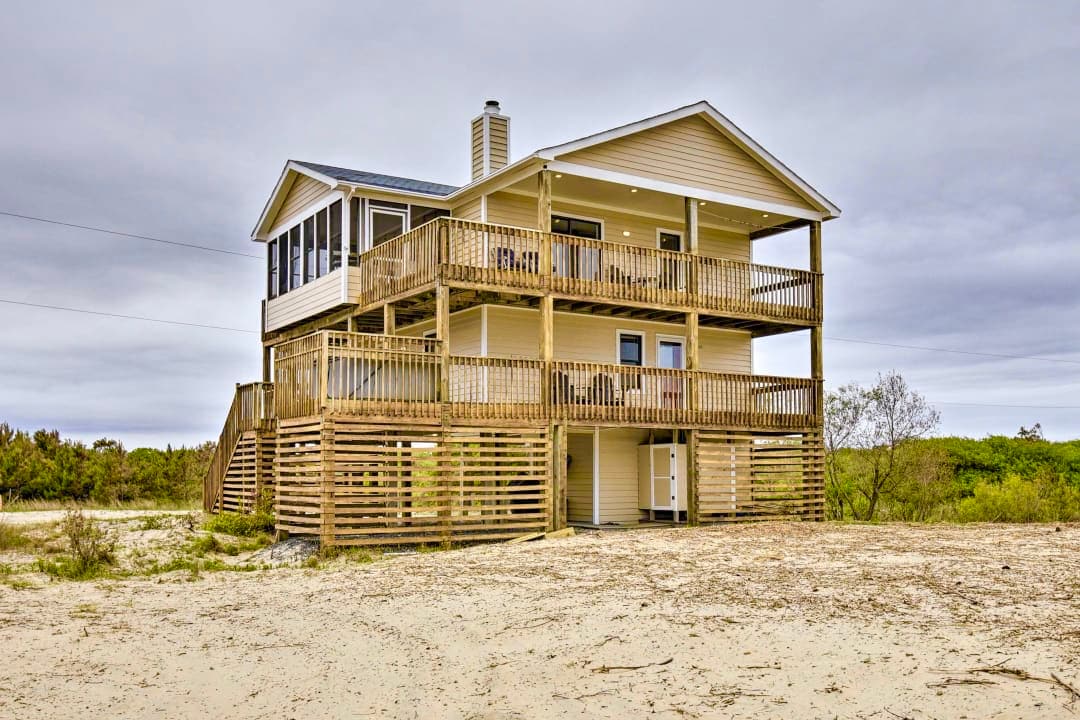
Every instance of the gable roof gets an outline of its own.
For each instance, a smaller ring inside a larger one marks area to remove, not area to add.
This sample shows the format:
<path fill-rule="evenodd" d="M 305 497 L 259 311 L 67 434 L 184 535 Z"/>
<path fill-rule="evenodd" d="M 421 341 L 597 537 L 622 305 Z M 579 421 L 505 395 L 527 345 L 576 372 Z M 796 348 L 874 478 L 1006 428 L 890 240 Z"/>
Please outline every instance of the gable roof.
<path fill-rule="evenodd" d="M 293 160 L 294 165 L 306 168 L 334 180 L 350 184 L 375 187 L 442 197 L 448 196 L 460 188 L 455 186 L 419 180 L 313 163 L 305 161 Z"/>
<path fill-rule="evenodd" d="M 832 218 L 842 213 L 839 208 L 771 154 L 705 100 L 631 123 L 537 151 L 536 156 L 545 160 L 553 160 L 558 157 L 699 114 L 720 132 L 726 136 L 797 193 L 824 211 Z"/>

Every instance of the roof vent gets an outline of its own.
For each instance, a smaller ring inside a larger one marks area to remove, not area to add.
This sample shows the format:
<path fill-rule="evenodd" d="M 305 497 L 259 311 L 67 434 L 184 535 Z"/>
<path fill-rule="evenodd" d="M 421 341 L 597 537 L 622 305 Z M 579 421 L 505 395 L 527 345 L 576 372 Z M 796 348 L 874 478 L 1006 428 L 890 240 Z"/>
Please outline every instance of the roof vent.
<path fill-rule="evenodd" d="M 502 114 L 498 100 L 487 100 L 485 104 L 482 114 L 472 120 L 471 127 L 471 180 L 476 181 L 487 175 L 508 165 L 509 155 L 509 118 Z"/>

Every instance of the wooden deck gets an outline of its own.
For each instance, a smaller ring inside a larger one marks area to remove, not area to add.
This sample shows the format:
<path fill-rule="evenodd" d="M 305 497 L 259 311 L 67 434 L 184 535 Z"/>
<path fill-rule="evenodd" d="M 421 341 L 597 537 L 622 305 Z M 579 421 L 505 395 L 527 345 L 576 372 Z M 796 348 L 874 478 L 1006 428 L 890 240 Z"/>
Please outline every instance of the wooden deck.
<path fill-rule="evenodd" d="M 452 287 L 533 295 L 549 294 L 555 299 L 687 311 L 796 326 L 811 326 L 821 322 L 821 273 L 804 270 L 770 266 L 614 242 L 593 240 L 513 227 L 440 217 L 362 255 L 350 276 L 349 300 L 357 305 L 358 314 L 433 288 L 437 281 Z"/>
<path fill-rule="evenodd" d="M 374 418 L 448 418 L 458 421 L 521 421 L 673 427 L 720 427 L 771 430 L 813 430 L 821 424 L 821 382 L 812 379 L 708 372 L 558 360 L 549 363 L 536 359 L 460 356 L 444 356 L 440 340 L 331 331 L 322 331 L 277 345 L 275 361 L 275 415 L 281 419 L 328 415 Z"/>

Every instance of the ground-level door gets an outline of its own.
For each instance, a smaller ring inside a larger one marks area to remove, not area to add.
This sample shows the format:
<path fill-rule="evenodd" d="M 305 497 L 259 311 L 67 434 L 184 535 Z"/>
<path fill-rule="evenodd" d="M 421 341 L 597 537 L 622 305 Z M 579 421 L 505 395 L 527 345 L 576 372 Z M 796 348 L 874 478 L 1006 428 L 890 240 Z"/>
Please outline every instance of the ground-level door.
<path fill-rule="evenodd" d="M 671 514 L 672 519 L 678 519 L 677 513 L 685 512 L 687 508 L 687 453 L 685 444 L 666 443 L 641 445 L 638 450 L 639 496 L 639 509 L 648 511 L 653 518 L 658 510 Z"/>

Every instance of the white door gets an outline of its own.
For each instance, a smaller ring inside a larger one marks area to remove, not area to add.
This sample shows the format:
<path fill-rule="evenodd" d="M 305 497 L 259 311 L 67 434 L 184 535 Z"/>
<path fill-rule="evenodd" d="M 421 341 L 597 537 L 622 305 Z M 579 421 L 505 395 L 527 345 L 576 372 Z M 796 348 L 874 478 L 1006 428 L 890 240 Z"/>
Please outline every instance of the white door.
<path fill-rule="evenodd" d="M 685 339 L 681 337 L 657 335 L 657 367 L 680 370 L 685 369 Z M 684 385 L 684 378 L 678 377 L 660 376 L 658 380 L 656 390 L 658 407 L 666 409 L 684 409 L 686 395 Z"/>
<path fill-rule="evenodd" d="M 652 456 L 653 510 L 670 510 L 676 507 L 677 478 L 676 474 L 677 466 L 673 445 L 655 445 L 651 447 Z"/>

